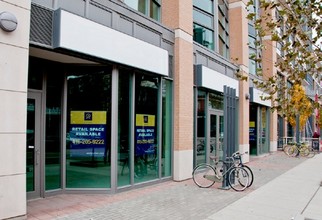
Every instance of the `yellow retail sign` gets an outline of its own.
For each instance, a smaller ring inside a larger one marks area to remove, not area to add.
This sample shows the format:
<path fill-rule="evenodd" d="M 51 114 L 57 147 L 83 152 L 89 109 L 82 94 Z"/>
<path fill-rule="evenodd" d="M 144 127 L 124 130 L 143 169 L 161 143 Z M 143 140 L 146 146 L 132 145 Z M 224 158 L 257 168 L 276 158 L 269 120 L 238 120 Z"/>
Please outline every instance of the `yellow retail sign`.
<path fill-rule="evenodd" d="M 106 124 L 106 111 L 71 111 L 71 123 L 69 124 Z"/>
<path fill-rule="evenodd" d="M 150 115 L 136 114 L 136 126 L 147 126 L 151 127 L 155 126 L 155 115 Z"/>

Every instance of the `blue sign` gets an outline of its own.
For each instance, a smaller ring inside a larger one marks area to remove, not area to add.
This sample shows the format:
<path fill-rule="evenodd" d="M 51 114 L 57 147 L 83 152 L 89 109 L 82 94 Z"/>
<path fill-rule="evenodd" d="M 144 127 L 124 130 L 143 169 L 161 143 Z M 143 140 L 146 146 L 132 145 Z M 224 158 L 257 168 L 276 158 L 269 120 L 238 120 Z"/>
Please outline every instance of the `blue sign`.
<path fill-rule="evenodd" d="M 106 125 L 95 125 L 91 124 L 85 125 L 81 125 L 75 124 L 77 125 L 71 125 L 70 130 L 70 150 L 71 148 L 70 156 L 73 157 L 93 157 L 91 156 L 98 157 L 104 157 L 105 153 L 106 142 Z"/>

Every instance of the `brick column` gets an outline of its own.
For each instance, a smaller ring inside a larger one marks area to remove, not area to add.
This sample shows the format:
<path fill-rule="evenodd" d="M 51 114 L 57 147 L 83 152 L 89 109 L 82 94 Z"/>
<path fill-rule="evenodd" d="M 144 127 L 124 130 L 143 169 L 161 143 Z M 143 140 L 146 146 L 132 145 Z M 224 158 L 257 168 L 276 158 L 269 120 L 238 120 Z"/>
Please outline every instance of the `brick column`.
<path fill-rule="evenodd" d="M 276 51 L 276 42 L 272 42 L 270 39 L 270 36 L 266 36 L 263 40 L 263 45 L 264 43 L 265 48 L 262 52 L 263 65 L 262 67 L 263 71 L 263 75 L 269 77 L 275 75 L 277 72 L 276 68 L 274 64 L 275 63 L 277 58 Z M 270 152 L 277 151 L 277 130 L 278 130 L 277 126 L 278 116 L 276 111 L 272 112 L 270 112 Z"/>
<path fill-rule="evenodd" d="M 248 67 L 249 60 L 248 37 L 248 25 L 246 5 L 247 2 L 231 0 L 229 3 L 229 17 L 230 31 L 230 47 L 231 57 L 234 61 L 232 61 L 240 66 L 240 74 L 247 77 L 249 72 Z M 249 95 L 249 80 L 240 80 L 239 85 L 239 148 L 240 152 L 249 151 L 249 100 L 245 97 Z M 249 161 L 249 156 L 245 155 L 243 159 L 245 162 Z"/>
<path fill-rule="evenodd" d="M 193 159 L 193 97 L 193 50 L 192 5 L 193 5 L 192 0 L 162 0 L 162 23 L 175 31 L 175 46 L 174 63 L 175 67 L 173 76 L 174 80 L 174 103 L 173 107 L 174 113 L 174 123 L 173 132 L 174 136 L 173 169 L 173 180 L 180 181 L 186 179 L 191 178 Z"/>

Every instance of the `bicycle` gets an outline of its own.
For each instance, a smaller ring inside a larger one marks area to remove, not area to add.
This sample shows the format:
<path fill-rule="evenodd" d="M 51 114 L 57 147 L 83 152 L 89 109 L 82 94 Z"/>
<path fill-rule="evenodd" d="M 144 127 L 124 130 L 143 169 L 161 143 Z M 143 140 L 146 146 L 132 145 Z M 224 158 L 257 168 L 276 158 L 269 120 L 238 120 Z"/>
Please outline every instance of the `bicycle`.
<path fill-rule="evenodd" d="M 232 158 L 234 159 L 235 166 L 239 167 L 243 167 L 248 173 L 249 177 L 249 182 L 247 187 L 249 187 L 253 184 L 254 178 L 253 172 L 252 172 L 251 168 L 246 165 L 242 162 L 242 158 L 241 156 L 245 154 L 248 154 L 248 152 L 246 152 L 242 154 L 238 151 L 232 154 Z"/>
<path fill-rule="evenodd" d="M 248 173 L 245 168 L 235 166 L 234 158 L 230 157 L 227 157 L 226 161 L 217 161 L 215 156 L 210 156 L 210 158 L 214 163 L 214 165 L 209 164 L 205 163 L 199 165 L 195 167 L 192 173 L 194 183 L 201 188 L 208 188 L 212 186 L 216 182 L 223 182 L 224 179 L 226 179 L 230 187 L 236 191 L 244 191 L 248 186 L 249 181 L 249 177 Z"/>
<path fill-rule="evenodd" d="M 304 143 L 300 143 L 300 145 L 296 145 L 296 144 L 290 146 L 287 150 L 287 155 L 292 156 L 298 156 L 298 155 L 310 158 L 314 157 L 316 152 L 314 150 L 312 147 Z"/>
<path fill-rule="evenodd" d="M 293 142 L 290 142 L 283 145 L 283 152 L 288 156 L 290 156 L 288 151 L 289 151 L 290 148 L 294 148 L 292 147 L 295 145 L 297 144 Z"/>

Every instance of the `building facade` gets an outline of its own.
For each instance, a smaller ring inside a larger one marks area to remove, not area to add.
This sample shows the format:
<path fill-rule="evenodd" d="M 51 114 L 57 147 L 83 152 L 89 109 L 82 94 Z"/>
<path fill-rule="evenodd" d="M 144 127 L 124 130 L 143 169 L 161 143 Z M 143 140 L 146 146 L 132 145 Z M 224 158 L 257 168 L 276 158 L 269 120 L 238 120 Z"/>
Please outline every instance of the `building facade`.
<path fill-rule="evenodd" d="M 233 151 L 249 152 L 253 155 L 260 155 L 277 150 L 277 115 L 270 112 L 270 103 L 259 98 L 263 93 L 248 81 L 239 81 L 235 74 L 238 70 L 244 76 L 250 76 L 254 64 L 249 60 L 251 32 L 251 25 L 246 18 L 246 1 L 153 0 L 149 1 L 85 0 L 64 1 L 60 0 L 0 1 L 1 11 L 11 12 L 17 19 L 18 23 L 16 30 L 10 32 L 0 29 L 0 96 L 3 103 L 0 108 L 1 113 L 0 135 L 2 152 L 0 159 L 5 165 L 0 167 L 0 205 L 0 219 L 13 218 L 23 218 L 27 215 L 26 204 L 28 200 L 63 193 L 113 193 L 163 181 L 180 181 L 191 178 L 193 166 L 207 161 L 210 155 L 221 157 Z M 275 51 L 263 56 L 274 57 Z M 249 161 L 248 154 L 243 160 Z"/>

